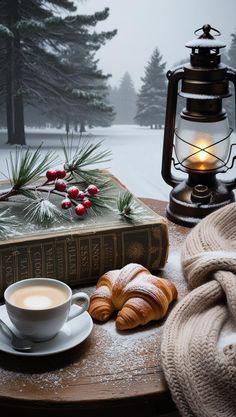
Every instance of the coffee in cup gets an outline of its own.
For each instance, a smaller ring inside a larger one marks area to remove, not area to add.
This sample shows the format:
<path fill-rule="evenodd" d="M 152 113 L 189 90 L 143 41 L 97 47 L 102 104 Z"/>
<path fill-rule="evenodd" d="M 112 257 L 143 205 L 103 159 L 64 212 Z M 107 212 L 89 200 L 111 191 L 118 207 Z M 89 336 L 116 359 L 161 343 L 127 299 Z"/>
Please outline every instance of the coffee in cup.
<path fill-rule="evenodd" d="M 65 302 L 68 297 L 68 295 L 64 288 L 58 288 L 52 285 L 38 284 L 40 285 L 29 285 L 25 287 L 16 288 L 12 293 L 9 298 L 9 302 L 14 305 L 21 308 L 30 309 L 42 309 L 54 307 Z"/>
<path fill-rule="evenodd" d="M 25 280 L 19 281 L 9 286 L 5 291 L 4 295 L 7 312 L 11 321 L 22 336 L 29 338 L 34 341 L 45 341 L 54 337 L 66 322 L 79 315 L 89 308 L 89 298 L 87 294 L 83 292 L 78 292 L 73 295 L 69 286 L 62 282 L 54 279 L 46 278 L 31 278 Z M 79 300 L 83 301 L 82 307 L 78 308 L 73 315 L 71 305 Z"/>

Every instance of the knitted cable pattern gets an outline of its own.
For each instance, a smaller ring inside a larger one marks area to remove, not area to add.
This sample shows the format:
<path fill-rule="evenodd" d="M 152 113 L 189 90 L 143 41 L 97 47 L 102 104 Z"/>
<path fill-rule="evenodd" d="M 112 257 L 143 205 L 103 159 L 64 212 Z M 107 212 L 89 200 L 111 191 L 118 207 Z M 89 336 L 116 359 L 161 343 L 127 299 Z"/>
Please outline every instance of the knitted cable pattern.
<path fill-rule="evenodd" d="M 191 291 L 185 298 L 176 305 L 165 323 L 161 348 L 161 356 L 164 373 L 173 398 L 182 416 L 191 417 L 236 417 L 236 345 L 230 345 L 221 350 L 217 345 L 223 327 L 230 319 L 234 321 L 236 328 L 236 203 L 232 203 L 206 217 L 193 229 L 186 239 L 182 252 L 182 262 L 183 272 Z"/>

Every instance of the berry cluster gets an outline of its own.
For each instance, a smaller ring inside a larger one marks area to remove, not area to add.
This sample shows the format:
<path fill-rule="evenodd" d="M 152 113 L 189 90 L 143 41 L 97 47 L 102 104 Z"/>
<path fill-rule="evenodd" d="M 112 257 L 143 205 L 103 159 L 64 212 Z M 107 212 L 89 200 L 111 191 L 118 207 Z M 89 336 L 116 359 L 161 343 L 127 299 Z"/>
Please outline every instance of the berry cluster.
<path fill-rule="evenodd" d="M 88 208 L 90 208 L 92 204 L 88 196 L 97 194 L 99 190 L 96 185 L 90 184 L 84 191 L 80 190 L 77 186 L 69 186 L 68 188 L 69 183 L 68 183 L 63 179 L 66 175 L 66 171 L 64 169 L 58 170 L 51 169 L 46 172 L 46 176 L 48 181 L 54 181 L 54 189 L 59 192 L 66 192 L 66 197 L 61 202 L 61 209 L 67 209 L 71 208 L 73 203 L 75 206 L 75 212 L 79 217 L 85 214 Z"/>

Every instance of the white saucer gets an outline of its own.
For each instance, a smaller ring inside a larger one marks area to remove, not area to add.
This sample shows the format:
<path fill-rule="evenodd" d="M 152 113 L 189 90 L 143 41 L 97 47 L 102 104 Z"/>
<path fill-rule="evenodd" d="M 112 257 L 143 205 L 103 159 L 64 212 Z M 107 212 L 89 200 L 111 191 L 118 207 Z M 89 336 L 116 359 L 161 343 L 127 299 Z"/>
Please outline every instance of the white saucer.
<path fill-rule="evenodd" d="M 62 352 L 76 346 L 82 342 L 88 337 L 92 330 L 93 326 L 93 322 L 91 317 L 88 312 L 84 312 L 79 316 L 74 318 L 65 324 L 57 335 L 52 339 L 46 342 L 35 343 L 31 352 L 22 352 L 14 350 L 11 346 L 10 339 L 4 333 L 0 328 L 0 350 L 8 353 L 20 356 L 26 356 L 30 357 L 35 356 L 42 356 L 49 355 L 57 353 Z M 5 304 L 0 307 L 0 316 L 3 321 L 17 334 L 17 332 L 10 320 L 7 314 Z M 72 309 L 79 309 L 80 307 L 76 305 L 72 305 Z"/>

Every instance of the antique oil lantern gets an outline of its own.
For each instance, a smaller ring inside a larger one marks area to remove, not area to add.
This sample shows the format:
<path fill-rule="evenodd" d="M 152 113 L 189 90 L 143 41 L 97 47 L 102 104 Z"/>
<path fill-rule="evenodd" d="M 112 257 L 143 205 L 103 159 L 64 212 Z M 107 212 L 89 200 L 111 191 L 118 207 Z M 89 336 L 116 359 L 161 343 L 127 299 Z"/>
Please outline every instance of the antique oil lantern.
<path fill-rule="evenodd" d="M 162 176 L 166 183 L 173 187 L 167 209 L 167 217 L 176 223 L 191 227 L 198 223 L 205 216 L 215 210 L 235 200 L 233 189 L 236 188 L 236 179 L 228 180 L 218 180 L 217 174 L 224 173 L 233 167 L 236 158 L 232 151 L 235 144 L 231 143 L 231 131 L 227 115 L 222 105 L 222 100 L 230 95 L 229 87 L 230 81 L 234 87 L 234 97 L 236 85 L 236 71 L 221 63 L 221 57 L 220 50 L 226 45 L 214 38 L 221 33 L 207 24 L 194 32 L 199 37 L 187 43 L 186 47 L 191 49 L 190 63 L 167 72 L 168 86 L 162 164 Z M 178 94 L 186 99 L 186 106 L 181 112 L 176 118 L 177 98 Z M 187 173 L 186 179 L 179 178 L 171 173 L 171 168 Z"/>

